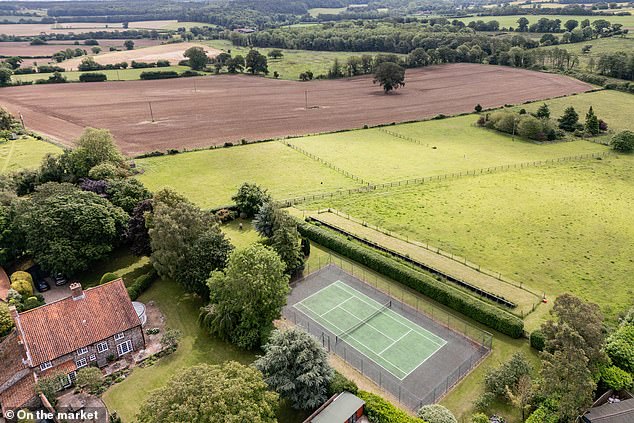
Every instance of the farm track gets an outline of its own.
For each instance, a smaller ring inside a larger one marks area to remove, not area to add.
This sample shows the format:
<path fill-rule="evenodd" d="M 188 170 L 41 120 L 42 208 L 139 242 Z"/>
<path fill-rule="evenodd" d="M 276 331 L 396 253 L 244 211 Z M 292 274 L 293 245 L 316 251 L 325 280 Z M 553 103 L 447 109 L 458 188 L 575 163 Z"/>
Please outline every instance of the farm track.
<path fill-rule="evenodd" d="M 366 76 L 337 80 L 322 80 L 305 83 L 239 75 L 228 75 L 170 80 L 66 84 L 12 87 L 2 89 L 0 104 L 15 113 L 21 112 L 28 127 L 69 146 L 87 126 L 110 129 L 124 152 L 133 155 L 156 150 L 201 148 L 225 143 L 287 137 L 357 128 L 364 126 L 425 119 L 440 114 L 450 115 L 472 111 L 475 103 L 487 108 L 572 94 L 593 89 L 590 85 L 567 77 L 507 67 L 471 64 L 449 64 L 407 71 L 406 87 L 386 96 L 379 87 L 372 84 L 372 77 Z"/>

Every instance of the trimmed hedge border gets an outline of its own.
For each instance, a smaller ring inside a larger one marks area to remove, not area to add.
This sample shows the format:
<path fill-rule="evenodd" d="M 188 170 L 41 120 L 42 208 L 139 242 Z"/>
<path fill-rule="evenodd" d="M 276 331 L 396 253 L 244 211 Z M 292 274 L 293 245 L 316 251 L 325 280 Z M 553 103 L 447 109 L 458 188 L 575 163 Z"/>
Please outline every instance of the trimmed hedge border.
<path fill-rule="evenodd" d="M 131 300 L 134 301 L 145 291 L 148 289 L 157 278 L 157 273 L 153 270 L 148 273 L 142 275 L 136 278 L 133 284 L 130 285 L 127 289 L 128 294 Z"/>
<path fill-rule="evenodd" d="M 368 418 L 371 423 L 425 423 L 425 421 L 419 418 L 413 417 L 404 412 L 393 405 L 385 399 L 375 394 L 364 391 L 359 391 L 357 394 L 358 397 L 365 401 L 365 412 Z"/>
<path fill-rule="evenodd" d="M 332 232 L 307 223 L 303 222 L 298 224 L 298 229 L 301 234 L 309 239 L 372 269 L 413 289 L 489 327 L 514 338 L 522 338 L 524 331 L 524 323 L 522 319 L 439 281 L 428 275 L 372 250 L 352 242 Z"/>

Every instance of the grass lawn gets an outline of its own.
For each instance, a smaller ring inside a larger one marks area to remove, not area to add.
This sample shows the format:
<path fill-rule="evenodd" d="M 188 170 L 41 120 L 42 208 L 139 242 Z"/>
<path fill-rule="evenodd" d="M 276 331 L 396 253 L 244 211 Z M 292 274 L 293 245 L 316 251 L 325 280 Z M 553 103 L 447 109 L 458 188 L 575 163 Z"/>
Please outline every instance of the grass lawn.
<path fill-rule="evenodd" d="M 336 52 L 322 51 L 300 50 L 288 50 L 282 49 L 284 56 L 280 59 L 274 59 L 268 58 L 269 77 L 273 77 L 273 73 L 277 71 L 282 79 L 295 80 L 299 80 L 299 74 L 308 70 L 313 71 L 315 78 L 319 75 L 326 75 L 328 71 L 331 67 L 335 58 L 339 60 L 343 65 L 350 56 L 360 56 L 367 53 L 361 52 Z M 203 43 L 215 48 L 227 51 L 231 51 L 232 56 L 239 55 L 246 56 L 249 50 L 248 48 L 235 46 L 228 40 L 212 40 L 203 42 Z M 257 48 L 261 53 L 266 54 L 271 50 L 271 48 Z M 376 55 L 378 52 L 370 52 L 366 54 Z"/>
<path fill-rule="evenodd" d="M 334 15 L 342 13 L 346 11 L 348 7 L 344 7 L 340 8 L 313 8 L 308 10 L 309 14 L 313 17 L 317 17 L 320 14 L 330 14 Z"/>
<path fill-rule="evenodd" d="M 177 283 L 170 280 L 157 280 L 152 287 L 141 296 L 139 300 L 143 302 L 154 301 L 166 317 L 166 327 L 181 330 L 182 337 L 177 351 L 170 356 L 160 359 L 155 365 L 143 368 L 136 368 L 126 380 L 110 388 L 102 397 L 110 411 L 116 410 L 124 422 L 132 422 L 142 403 L 150 395 L 151 391 L 165 385 L 168 380 L 182 369 L 201 363 L 217 364 L 230 360 L 238 361 L 244 364 L 249 364 L 256 358 L 254 353 L 241 351 L 229 344 L 213 338 L 201 329 L 197 322 L 198 310 L 202 303 L 198 297 L 185 293 Z"/>
<path fill-rule="evenodd" d="M 628 16 L 601 16 L 597 15 L 593 16 L 577 15 L 510 15 L 508 16 L 474 16 L 457 19 L 467 24 L 472 21 L 482 20 L 486 22 L 493 20 L 499 21 L 501 27 L 510 28 L 508 27 L 518 28 L 517 20 L 521 17 L 526 17 L 529 21 L 529 25 L 535 23 L 542 18 L 547 18 L 552 20 L 557 19 L 561 20 L 562 24 L 569 20 L 576 20 L 580 22 L 588 18 L 592 22 L 599 19 L 604 19 L 612 23 L 622 24 L 625 29 L 634 29 L 634 15 Z"/>
<path fill-rule="evenodd" d="M 132 69 L 132 68 L 117 70 L 106 70 L 94 71 L 94 72 L 106 74 L 109 81 L 121 81 L 136 80 L 140 79 L 140 74 L 145 71 L 176 71 L 180 73 L 187 70 L 192 70 L 188 67 L 184 66 L 170 66 L 169 67 L 142 69 Z M 31 81 L 35 81 L 39 79 L 47 79 L 51 74 L 26 74 L 24 75 L 15 75 L 12 77 L 14 82 L 19 81 L 26 82 Z M 61 73 L 67 78 L 68 81 L 79 81 L 79 77 L 82 73 L 86 73 L 88 72 L 71 71 Z"/>
<path fill-rule="evenodd" d="M 634 290 L 629 283 L 634 266 L 631 250 L 634 229 L 630 223 L 634 217 L 634 176 L 631 171 L 634 164 L 634 155 L 612 157 L 601 160 L 590 160 L 488 175 L 383 192 L 350 196 L 307 205 L 311 209 L 330 206 L 392 231 L 455 253 L 526 284 L 535 290 L 544 291 L 551 300 L 558 294 L 569 292 L 599 304 L 608 317 L 614 318 L 617 313 L 633 303 Z M 527 317 L 527 328 L 535 328 L 544 316 L 538 312 Z"/>
<path fill-rule="evenodd" d="M 339 189 L 357 186 L 356 182 L 278 142 L 267 142 L 242 146 L 201 151 L 136 160 L 137 165 L 145 171 L 137 177 L 151 190 L 156 191 L 168 185 L 202 207 L 220 206 L 232 203 L 231 198 L 243 182 L 255 182 L 267 188 L 277 200 L 308 193 L 327 192 Z"/>
<path fill-rule="evenodd" d="M 222 230 L 234 246 L 238 249 L 243 249 L 262 239 L 254 228 L 252 223 L 250 220 L 240 219 L 236 219 L 221 226 Z M 242 223 L 242 229 L 239 228 L 240 223 Z"/>
<path fill-rule="evenodd" d="M 543 49 L 552 49 L 556 48 L 563 49 L 578 56 L 580 63 L 580 69 L 584 71 L 588 71 L 588 65 L 591 57 L 595 59 L 595 69 L 600 55 L 606 53 L 614 53 L 620 51 L 634 52 L 634 38 L 631 34 L 626 37 L 612 37 L 595 39 L 578 43 L 566 44 L 562 44 L 554 46 L 543 47 Z M 581 50 L 585 45 L 591 45 L 592 47 L 589 53 L 583 54 Z"/>
<path fill-rule="evenodd" d="M 469 115 L 459 117 L 408 124 L 389 126 L 387 130 L 419 140 L 422 144 L 400 139 L 385 133 L 378 129 L 361 130 L 290 139 L 290 142 L 364 179 L 375 183 L 438 175 L 503 165 L 510 165 L 533 161 L 605 151 L 605 147 L 584 141 L 580 141 L 540 145 L 519 140 L 513 141 L 510 136 L 476 127 L 477 115 Z"/>
<path fill-rule="evenodd" d="M 148 257 L 139 257 L 132 255 L 127 247 L 122 247 L 114 251 L 110 256 L 91 264 L 89 269 L 76 276 L 76 279 L 80 281 L 84 287 L 89 287 L 98 285 L 102 276 L 106 273 L 112 272 L 123 279 L 126 286 L 131 284 L 140 276 L 151 271 L 152 266 Z"/>
<path fill-rule="evenodd" d="M 0 142 L 0 174 L 16 171 L 21 169 L 38 167 L 46 154 L 58 154 L 62 152 L 61 148 L 53 144 L 30 137 L 22 137 L 17 140 L 9 140 L 5 142 Z"/>

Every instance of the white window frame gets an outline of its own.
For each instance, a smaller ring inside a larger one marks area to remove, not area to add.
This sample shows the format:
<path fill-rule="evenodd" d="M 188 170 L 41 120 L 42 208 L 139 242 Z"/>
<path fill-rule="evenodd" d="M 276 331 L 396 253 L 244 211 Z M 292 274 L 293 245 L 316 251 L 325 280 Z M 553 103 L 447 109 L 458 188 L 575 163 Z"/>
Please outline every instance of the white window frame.
<path fill-rule="evenodd" d="M 77 350 L 77 355 L 83 355 L 88 353 L 88 348 L 86 347 L 82 347 Z"/>
<path fill-rule="evenodd" d="M 128 340 L 124 342 L 117 345 L 117 352 L 119 356 L 120 357 L 131 352 L 133 349 L 131 340 Z M 124 349 L 124 345 L 126 350 L 127 351 L 122 352 L 123 348 Z"/>
<path fill-rule="evenodd" d="M 75 383 L 76 379 L 76 371 L 71 371 L 67 376 L 67 381 L 68 383 L 63 385 L 64 388 L 67 388 L 71 386 Z"/>
<path fill-rule="evenodd" d="M 78 359 L 75 364 L 78 369 L 84 367 L 88 365 L 88 360 L 84 357 L 79 359 Z"/>
<path fill-rule="evenodd" d="M 107 342 L 102 342 L 98 344 L 97 345 L 97 351 L 98 353 L 102 353 L 106 351 L 108 351 L 109 347 Z"/>
<path fill-rule="evenodd" d="M 91 354 L 89 357 L 89 361 L 96 361 L 96 356 L 95 354 Z"/>
<path fill-rule="evenodd" d="M 53 367 L 51 360 L 46 362 L 40 364 L 40 370 L 43 371 L 44 371 Z"/>
<path fill-rule="evenodd" d="M 120 332 L 122 333 L 118 333 L 114 335 L 114 340 L 117 341 L 118 341 L 124 338 L 125 336 L 124 332 Z"/>

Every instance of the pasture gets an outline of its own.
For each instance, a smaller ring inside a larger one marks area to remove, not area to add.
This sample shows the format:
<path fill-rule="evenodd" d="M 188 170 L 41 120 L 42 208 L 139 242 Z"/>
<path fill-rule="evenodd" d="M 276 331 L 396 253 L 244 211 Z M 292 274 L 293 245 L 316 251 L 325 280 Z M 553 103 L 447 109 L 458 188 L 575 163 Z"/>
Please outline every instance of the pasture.
<path fill-rule="evenodd" d="M 558 294 L 569 292 L 600 304 L 604 312 L 611 318 L 631 304 L 634 293 L 630 281 L 634 266 L 631 254 L 634 231 L 631 222 L 634 217 L 634 176 L 631 171 L 634 157 L 630 155 L 526 169 L 368 194 L 361 194 L 305 205 L 310 209 L 333 207 L 359 218 L 415 240 L 427 242 L 508 276 L 538 291 L 544 291 L 551 300 Z M 529 315 L 528 328 L 539 323 L 536 314 Z"/>
<path fill-rule="evenodd" d="M 168 67 L 145 69 L 139 68 L 135 69 L 131 68 L 115 70 L 109 70 L 91 71 L 105 74 L 109 81 L 128 81 L 139 80 L 142 72 L 154 70 L 167 71 L 175 71 L 180 73 L 191 69 L 186 66 L 170 66 Z M 46 79 L 53 74 L 41 73 L 31 74 L 13 75 L 11 80 L 26 82 L 31 81 L 35 81 L 39 79 Z M 79 81 L 80 74 L 91 72 L 73 71 L 69 71 L 61 73 L 69 81 Z"/>
<path fill-rule="evenodd" d="M 155 191 L 165 187 L 171 187 L 202 207 L 216 207 L 232 203 L 231 197 L 243 182 L 255 182 L 269 188 L 272 195 L 278 200 L 302 194 L 326 192 L 360 186 L 356 182 L 316 162 L 288 147 L 276 142 L 269 142 L 237 147 L 209 150 L 136 160 L 136 165 L 144 171 L 138 177 L 150 190 Z"/>
<path fill-rule="evenodd" d="M 491 107 L 586 91 L 591 85 L 566 77 L 507 67 L 470 64 L 450 64 L 410 70 L 407 74 L 407 86 L 395 93 L 386 96 L 380 87 L 373 84 L 371 75 L 346 79 L 305 82 L 275 80 L 241 75 L 223 75 L 211 77 L 174 79 L 167 84 L 163 81 L 134 81 L 124 84 L 109 82 L 90 84 L 57 84 L 3 88 L 0 104 L 15 113 L 21 112 L 29 128 L 66 143 L 75 138 L 88 126 L 110 129 L 122 150 L 130 155 L 157 150 L 193 148 L 249 140 L 258 140 L 327 132 L 395 122 L 418 120 L 431 117 L 439 113 L 452 114 L 472 111 L 476 103 Z"/>
<path fill-rule="evenodd" d="M 120 31 L 124 29 L 122 23 L 105 23 L 83 22 L 64 22 L 66 23 L 48 24 L 0 24 L 0 34 L 20 36 L 36 36 L 42 33 L 51 34 L 83 33 L 97 31 L 107 31 L 109 32 Z M 175 29 L 179 26 L 174 27 L 178 22 L 175 20 L 158 20 L 154 21 L 138 21 L 129 23 L 129 29 L 141 29 L 165 31 L 171 28 Z"/>
<path fill-rule="evenodd" d="M 579 70 L 586 71 L 590 71 L 588 66 L 591 58 L 595 59 L 595 69 L 600 55 L 606 53 L 613 53 L 621 51 L 634 52 L 634 36 L 630 35 L 626 37 L 615 37 L 601 38 L 580 42 L 582 43 L 561 44 L 554 46 L 543 47 L 543 49 L 564 49 L 569 52 L 577 55 L 580 62 Z M 582 53 L 582 48 L 587 45 L 593 46 L 589 53 Z"/>
<path fill-rule="evenodd" d="M 503 165 L 509 165 L 605 151 L 606 147 L 581 140 L 540 145 L 517 138 L 513 141 L 509 135 L 476 127 L 477 114 L 373 129 L 322 135 L 286 140 L 314 155 L 372 183 L 379 183 L 455 173 Z M 384 131 L 409 137 L 414 140 L 403 140 Z"/>
<path fill-rule="evenodd" d="M 57 146 L 47 142 L 41 141 L 31 137 L 23 137 L 17 140 L 12 140 L 0 143 L 0 174 L 7 173 L 27 168 L 34 168 L 40 165 L 42 160 L 46 154 L 59 154 L 63 150 Z"/>
<path fill-rule="evenodd" d="M 576 20 L 580 22 L 583 20 L 588 19 L 592 22 L 596 20 L 603 19 L 608 21 L 611 23 L 622 24 L 625 29 L 634 29 L 634 15 L 626 16 L 605 16 L 595 15 L 591 16 L 581 15 L 530 15 L 487 16 L 474 16 L 457 19 L 467 24 L 472 21 L 482 20 L 486 22 L 487 21 L 495 20 L 500 23 L 500 27 L 513 28 L 517 27 L 517 20 L 522 17 L 529 19 L 529 25 L 535 23 L 542 18 L 552 19 L 557 19 L 561 20 L 562 24 L 569 20 Z"/>

